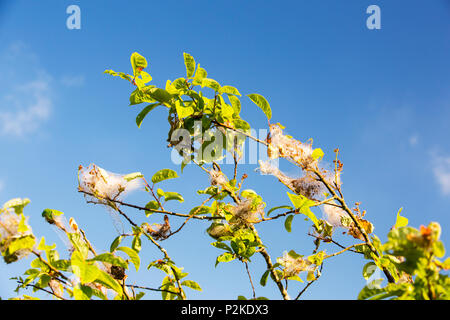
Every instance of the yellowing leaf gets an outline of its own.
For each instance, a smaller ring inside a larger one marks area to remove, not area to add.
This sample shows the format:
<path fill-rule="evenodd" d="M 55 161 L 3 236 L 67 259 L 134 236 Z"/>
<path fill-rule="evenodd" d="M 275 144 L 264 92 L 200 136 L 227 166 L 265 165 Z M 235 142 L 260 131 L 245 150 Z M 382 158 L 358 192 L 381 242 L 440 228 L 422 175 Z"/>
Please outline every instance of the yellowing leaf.
<path fill-rule="evenodd" d="M 268 119 L 269 120 L 270 120 L 272 116 L 272 112 L 270 106 L 268 102 L 262 95 L 256 94 L 250 94 L 248 95 L 247 95 L 254 103 L 262 109 Z"/>
<path fill-rule="evenodd" d="M 401 216 L 400 213 L 402 212 L 403 208 L 400 208 L 397 214 L 396 222 L 394 226 L 394 228 L 398 228 L 403 227 L 408 225 L 409 220 L 405 217 Z"/>
<path fill-rule="evenodd" d="M 291 194 L 287 192 L 288 196 L 290 199 L 295 208 L 299 210 L 299 212 L 305 215 L 315 224 L 318 229 L 319 227 L 318 221 L 319 223 L 319 221 L 314 214 L 310 209 L 310 206 L 314 205 L 315 203 L 314 201 L 310 200 L 302 195 L 299 195 Z"/>
<path fill-rule="evenodd" d="M 193 76 L 195 71 L 195 65 L 196 67 L 195 60 L 192 55 L 191 55 L 187 53 L 183 53 L 186 70 L 187 78 L 189 78 Z"/>

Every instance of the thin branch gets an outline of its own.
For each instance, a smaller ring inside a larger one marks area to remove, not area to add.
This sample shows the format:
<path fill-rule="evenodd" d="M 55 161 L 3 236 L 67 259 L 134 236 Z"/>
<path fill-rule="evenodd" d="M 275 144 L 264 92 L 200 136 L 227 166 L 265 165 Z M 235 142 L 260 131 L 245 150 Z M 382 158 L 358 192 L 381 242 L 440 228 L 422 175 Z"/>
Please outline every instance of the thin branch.
<path fill-rule="evenodd" d="M 212 121 L 212 122 L 217 125 L 224 128 L 231 130 L 248 137 L 249 138 L 266 146 L 270 145 L 265 141 L 259 139 L 247 133 L 240 130 L 234 128 L 225 124 L 220 123 L 215 120 Z"/>
<path fill-rule="evenodd" d="M 125 285 L 128 287 L 139 289 L 150 291 L 161 292 L 165 292 L 177 295 L 179 294 L 173 291 L 162 289 L 152 288 L 143 286 L 135 285 Z"/>
<path fill-rule="evenodd" d="M 342 250 L 338 252 L 328 255 L 327 255 L 322 259 L 325 259 L 333 257 L 341 254 L 357 246 L 364 245 L 366 244 L 364 243 L 358 243 L 360 244 L 355 244 L 345 248 Z"/>
<path fill-rule="evenodd" d="M 267 268 L 269 270 L 284 300 L 290 300 L 290 298 L 280 279 L 279 279 L 277 274 L 274 269 L 273 264 L 270 257 L 259 236 L 255 228 L 252 224 L 247 225 L 253 232 L 257 240 L 260 247 L 260 253 L 264 258 L 266 262 Z"/>
<path fill-rule="evenodd" d="M 216 196 L 218 195 L 216 194 L 214 194 L 207 199 L 203 201 L 201 205 L 191 214 L 189 216 L 176 231 L 170 233 L 167 237 L 167 238 L 177 233 L 185 226 L 187 222 L 197 214 L 204 205 Z"/>
<path fill-rule="evenodd" d="M 278 219 L 278 218 L 286 216 L 292 213 L 297 214 L 300 212 L 296 209 L 294 210 L 290 210 L 286 212 L 270 217 L 266 217 L 255 223 L 259 223 L 263 221 L 266 221 Z M 320 206 L 320 205 L 328 203 L 336 198 L 332 197 L 319 202 L 318 202 L 310 206 L 313 207 Z"/>
<path fill-rule="evenodd" d="M 250 283 L 252 288 L 253 298 L 256 298 L 256 294 L 252 279 L 251 275 L 249 270 L 248 263 L 249 262 L 245 261 L 243 262 L 246 268 L 247 273 L 249 278 Z"/>
<path fill-rule="evenodd" d="M 144 235 L 162 252 L 165 258 L 169 261 L 171 261 L 170 257 L 165 249 L 157 242 L 153 239 L 153 238 L 147 231 L 140 228 Z M 185 294 L 178 277 L 176 272 L 172 266 L 170 266 L 171 269 L 177 284 L 178 288 L 180 291 L 178 294 L 182 300 L 185 300 L 186 298 Z M 119 208 L 117 208 L 117 210 L 121 215 L 125 217 L 130 224 L 135 227 L 138 227 L 136 223 L 135 223 Z"/>
<path fill-rule="evenodd" d="M 313 280 L 308 282 L 307 284 L 299 293 L 296 297 L 295 300 L 298 300 L 301 296 L 313 283 L 319 279 L 322 273 L 323 267 L 323 262 L 320 266 L 320 268 L 318 276 Z"/>
<path fill-rule="evenodd" d="M 169 215 L 173 216 L 182 217 L 186 218 L 190 216 L 189 214 L 184 214 L 163 210 L 151 209 L 136 205 L 127 203 L 119 200 L 115 200 L 107 199 L 109 201 L 128 207 L 147 212 L 160 213 Z M 199 216 L 198 216 L 194 216 L 193 218 L 199 220 L 209 220 L 224 219 L 221 217 Z M 82 190 L 79 190 L 79 192 L 90 196 L 94 196 L 93 194 Z"/>
<path fill-rule="evenodd" d="M 37 256 L 39 260 L 45 264 L 51 271 L 58 275 L 63 279 L 67 281 L 69 280 L 68 278 L 44 259 L 42 257 L 40 253 L 34 250 L 33 249 L 32 253 Z M 65 281 L 64 283 L 66 283 Z"/>
<path fill-rule="evenodd" d="M 48 294 L 52 295 L 61 300 L 66 300 L 66 299 L 59 295 L 51 291 L 32 284 L 26 284 L 24 288 L 30 287 L 35 288 L 35 289 L 40 290 L 47 293 Z M 24 283 L 23 281 L 17 280 L 18 283 L 22 285 L 24 285 Z"/>
<path fill-rule="evenodd" d="M 319 179 L 326 187 L 341 205 L 342 209 L 350 216 L 355 225 L 363 236 L 365 242 L 368 246 L 371 251 L 379 258 L 379 253 L 373 245 L 367 233 L 353 213 L 349 208 L 343 198 L 338 196 L 338 195 L 332 186 L 328 182 L 319 170 L 316 168 L 312 170 L 316 175 Z M 383 271 L 387 278 L 390 283 L 394 283 L 395 281 L 393 277 L 387 269 L 383 267 Z"/>
<path fill-rule="evenodd" d="M 315 234 L 308 233 L 308 235 L 320 240 L 324 241 L 325 242 L 331 242 L 343 249 L 345 249 L 347 248 L 336 241 L 331 238 L 326 238 L 319 236 L 313 235 Z M 364 254 L 365 253 L 357 251 L 349 249 L 348 249 L 349 251 L 360 254 Z"/>

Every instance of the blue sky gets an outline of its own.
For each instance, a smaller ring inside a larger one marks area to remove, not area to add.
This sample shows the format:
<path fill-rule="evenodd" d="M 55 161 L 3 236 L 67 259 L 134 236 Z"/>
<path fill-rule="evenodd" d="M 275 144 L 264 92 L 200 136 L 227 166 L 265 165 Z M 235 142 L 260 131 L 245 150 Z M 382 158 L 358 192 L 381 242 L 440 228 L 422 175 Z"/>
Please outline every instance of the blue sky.
<path fill-rule="evenodd" d="M 148 177 L 161 168 L 180 169 L 170 162 L 170 150 L 166 148 L 167 125 L 165 110 L 155 109 L 138 129 L 134 121 L 140 107 L 128 107 L 128 96 L 132 89 L 125 81 L 104 75 L 104 69 L 130 72 L 129 55 L 136 51 L 147 57 L 154 82 L 159 86 L 184 74 L 182 52 L 189 52 L 219 83 L 234 85 L 243 94 L 257 92 L 265 96 L 271 104 L 274 122 L 281 122 L 290 134 L 301 140 L 314 138 L 314 145 L 323 149 L 330 163 L 334 147 L 342 151 L 344 192 L 349 203 L 361 202 L 379 237 L 385 239 L 400 206 L 413 227 L 438 220 L 443 228 L 443 242 L 449 244 L 450 172 L 450 58 L 450 6 L 446 0 L 424 1 L 255 1 L 136 1 L 131 3 L 99 1 L 0 1 L 0 204 L 14 197 L 29 197 L 32 201 L 26 211 L 35 234 L 44 236 L 63 250 L 64 244 L 40 216 L 44 208 L 58 209 L 75 218 L 99 250 L 106 250 L 116 233 L 105 208 L 87 205 L 77 190 L 76 172 L 79 164 L 95 163 L 108 170 L 121 173 L 141 171 Z M 187 293 L 193 299 L 233 299 L 240 295 L 251 296 L 251 290 L 243 265 L 236 262 L 213 266 L 219 251 L 210 245 L 211 240 L 205 232 L 207 224 L 198 222 L 190 224 L 179 234 L 163 243 L 174 260 L 199 282 L 205 291 Z M 323 277 L 303 295 L 308 299 L 354 299 L 365 283 L 361 273 L 364 262 L 360 257 L 347 254 L 325 263 Z M 305 235 L 310 224 L 297 217 L 290 235 L 285 231 L 281 220 L 260 226 L 260 233 L 274 259 L 290 248 L 308 255 L 312 249 L 311 238 Z M 187 167 L 181 177 L 162 184 L 164 190 L 181 192 L 186 200 L 182 205 L 172 204 L 170 209 L 185 212 L 203 200 L 194 191 L 208 187 L 208 177 L 194 167 Z M 241 170 L 250 174 L 246 187 L 255 189 L 271 207 L 289 203 L 284 189 L 272 177 L 258 176 L 253 165 L 244 165 Z M 0 297 L 11 297 L 15 283 L 8 278 L 23 273 L 29 260 L 11 265 L 0 264 Z M 264 114 L 247 99 L 243 104 L 242 117 L 258 129 L 267 126 Z M 81 7 L 81 30 L 68 30 L 66 8 L 73 3 Z M 366 9 L 371 3 L 381 7 L 381 30 L 368 30 Z M 142 270 L 140 278 L 130 275 L 131 282 L 155 287 L 160 284 L 162 273 Z M 257 286 L 257 295 L 276 299 L 280 297 L 272 282 L 265 287 Z M 256 256 L 250 269 L 256 283 L 264 271 L 262 259 Z M 160 255 L 150 245 L 144 245 L 143 266 Z M 149 200 L 143 191 L 126 200 L 142 204 Z M 139 212 L 128 212 L 138 221 L 145 220 Z M 282 170 L 296 174 L 288 164 L 282 164 Z M 148 293 L 146 298 L 158 298 L 158 294 Z M 155 214 L 149 222 L 161 222 Z M 329 246 L 326 252 L 334 252 L 337 248 Z M 342 242 L 351 243 L 350 239 L 340 237 Z M 293 296 L 297 285 L 290 285 Z"/>

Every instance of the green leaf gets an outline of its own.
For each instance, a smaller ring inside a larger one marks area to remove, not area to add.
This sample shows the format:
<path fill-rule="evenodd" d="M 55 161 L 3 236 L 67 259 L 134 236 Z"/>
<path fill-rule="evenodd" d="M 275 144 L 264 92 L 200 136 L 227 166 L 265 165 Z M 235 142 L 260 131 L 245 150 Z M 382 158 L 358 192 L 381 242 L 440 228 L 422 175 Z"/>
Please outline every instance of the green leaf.
<path fill-rule="evenodd" d="M 169 92 L 165 90 L 160 88 L 155 88 L 153 87 L 144 92 L 147 94 L 153 99 L 162 103 L 168 103 L 173 97 Z"/>
<path fill-rule="evenodd" d="M 31 231 L 31 228 L 27 225 L 26 221 L 26 217 L 21 212 L 21 219 L 19 223 L 17 231 L 20 233 L 24 233 L 28 231 Z"/>
<path fill-rule="evenodd" d="M 292 221 L 294 217 L 294 215 L 289 215 L 286 219 L 284 224 L 285 228 L 288 231 L 286 232 L 291 232 L 292 228 L 291 230 L 292 225 Z"/>
<path fill-rule="evenodd" d="M 220 108 L 221 112 L 221 116 L 226 120 L 231 120 L 232 118 L 233 112 L 234 114 L 234 109 L 230 106 L 226 104 L 222 104 Z"/>
<path fill-rule="evenodd" d="M 140 270 L 139 269 L 140 263 L 140 259 L 138 253 L 134 250 L 130 248 L 126 247 L 118 247 L 116 250 L 122 251 L 126 253 L 130 258 L 132 263 L 134 264 L 136 271 Z"/>
<path fill-rule="evenodd" d="M 401 216 L 400 213 L 402 212 L 403 208 L 400 208 L 397 214 L 396 222 L 394 226 L 394 228 L 398 228 L 407 226 L 409 221 L 406 217 Z"/>
<path fill-rule="evenodd" d="M 130 75 L 122 72 L 116 72 L 112 70 L 105 70 L 104 73 L 114 76 L 118 76 L 123 79 L 130 81 L 134 80 L 133 79 L 133 76 Z"/>
<path fill-rule="evenodd" d="M 73 289 L 73 293 L 75 300 L 90 300 L 93 292 L 92 288 L 79 284 Z"/>
<path fill-rule="evenodd" d="M 224 93 L 229 94 L 241 96 L 240 92 L 234 87 L 226 85 L 226 86 L 221 87 L 220 92 L 218 93 L 222 94 Z"/>
<path fill-rule="evenodd" d="M 373 274 L 376 271 L 377 267 L 375 263 L 373 262 L 368 262 L 363 268 L 363 275 L 364 279 L 368 280 Z"/>
<path fill-rule="evenodd" d="M 443 268 L 447 270 L 450 269 L 450 257 L 449 257 L 445 259 L 442 265 L 442 269 Z"/>
<path fill-rule="evenodd" d="M 228 95 L 228 97 L 229 99 L 235 115 L 239 115 L 239 114 L 241 110 L 241 104 L 240 99 L 233 95 Z"/>
<path fill-rule="evenodd" d="M 128 269 L 128 265 L 124 259 L 111 253 L 105 253 L 98 255 L 93 258 L 88 260 L 89 261 L 99 261 L 104 262 L 117 266 L 121 267 L 125 269 Z"/>
<path fill-rule="evenodd" d="M 131 66 L 132 64 L 133 73 L 135 77 L 139 75 L 140 73 L 141 72 L 137 69 L 139 68 L 143 69 L 147 67 L 147 62 L 145 58 L 136 52 L 133 52 L 130 58 Z"/>
<path fill-rule="evenodd" d="M 159 203 L 155 200 L 152 200 L 146 204 L 145 208 L 149 210 L 149 211 L 147 211 L 145 213 L 147 217 L 154 213 L 152 212 L 154 211 L 150 211 L 151 210 L 157 210 L 161 207 L 159 207 Z"/>
<path fill-rule="evenodd" d="M 74 251 L 71 258 L 71 266 L 74 274 L 79 277 L 82 284 L 93 282 L 97 277 L 101 270 L 94 264 L 90 264 L 85 261 L 83 257 L 79 251 Z"/>
<path fill-rule="evenodd" d="M 147 114 L 161 104 L 159 103 L 152 103 L 154 104 L 150 104 L 143 109 L 137 116 L 136 119 L 136 123 L 138 127 L 139 129 L 144 119 L 147 115 Z"/>
<path fill-rule="evenodd" d="M 231 261 L 235 259 L 235 255 L 228 252 L 225 252 L 217 257 L 215 266 L 216 266 L 221 262 L 227 262 Z"/>
<path fill-rule="evenodd" d="M 71 265 L 70 261 L 68 260 L 63 259 L 59 260 L 52 262 L 52 265 L 57 269 L 63 271 L 68 271 Z"/>
<path fill-rule="evenodd" d="M 151 75 L 144 71 L 141 71 L 140 76 L 141 77 L 141 81 L 145 84 L 151 81 L 152 79 Z"/>
<path fill-rule="evenodd" d="M 288 253 L 288 255 L 294 259 L 297 259 L 303 257 L 303 256 L 297 253 L 294 250 L 290 250 Z"/>
<path fill-rule="evenodd" d="M 177 292 L 177 288 L 173 285 L 173 280 L 168 276 L 166 276 L 163 280 L 160 289 L 166 290 L 174 292 Z M 162 291 L 161 293 L 163 301 L 164 300 L 172 300 L 177 296 L 167 291 Z"/>
<path fill-rule="evenodd" d="M 386 293 L 386 289 L 380 288 L 380 285 L 383 280 L 384 279 L 377 279 L 372 281 L 369 285 L 365 286 L 361 291 L 358 296 L 358 300 L 363 300 L 371 298 L 376 300 L 376 296 L 380 295 L 384 295 Z"/>
<path fill-rule="evenodd" d="M 444 257 L 445 253 L 445 249 L 444 245 L 442 241 L 437 241 L 433 243 L 433 250 L 436 257 L 440 258 Z"/>
<path fill-rule="evenodd" d="M 165 201 L 176 200 L 177 200 L 182 203 L 183 201 L 184 203 L 184 199 L 181 194 L 180 194 L 176 192 L 164 192 L 164 195 Z"/>
<path fill-rule="evenodd" d="M 190 280 L 185 280 L 180 283 L 182 284 L 180 285 L 185 286 L 198 291 L 202 291 L 201 286 L 200 288 L 199 284 L 194 281 Z"/>
<path fill-rule="evenodd" d="M 30 200 L 26 198 L 23 199 L 19 198 L 15 198 L 8 201 L 3 205 L 3 209 L 7 209 L 12 208 L 14 209 L 16 214 L 21 214 L 23 211 L 24 207 L 30 203 Z"/>
<path fill-rule="evenodd" d="M 305 215 L 314 223 L 317 228 L 319 228 L 319 221 L 314 214 L 310 209 L 310 205 L 311 206 L 315 204 L 315 202 L 301 195 L 290 194 L 288 191 L 287 193 L 291 201 L 295 208 L 299 210 L 299 212 Z"/>
<path fill-rule="evenodd" d="M 305 282 L 297 275 L 293 275 L 295 276 L 288 277 L 285 279 L 290 280 L 297 281 L 303 283 Z M 311 271 L 309 272 L 308 273 L 308 274 L 310 278 L 311 279 L 311 274 L 310 276 Z M 308 275 L 307 277 L 307 281 L 312 281 L 310 280 L 308 280 Z"/>
<path fill-rule="evenodd" d="M 107 273 L 102 270 L 98 270 L 100 271 L 95 281 L 96 282 L 101 284 L 113 290 L 119 294 L 120 296 L 124 293 L 123 292 L 121 285 L 111 276 Z"/>
<path fill-rule="evenodd" d="M 142 178 L 144 177 L 142 173 L 140 172 L 135 172 L 133 173 L 128 174 L 124 176 L 123 175 L 123 179 L 124 179 L 129 182 L 133 180 L 138 178 Z"/>
<path fill-rule="evenodd" d="M 280 206 L 279 206 L 271 208 L 267 213 L 267 217 L 268 216 L 274 211 L 280 209 L 285 209 L 292 210 L 294 209 L 290 206 L 284 205 Z"/>
<path fill-rule="evenodd" d="M 269 120 L 270 120 L 272 116 L 272 112 L 269 104 L 267 100 L 262 96 L 258 94 L 250 94 L 248 95 L 247 95 L 254 103 L 262 109 L 268 119 Z"/>
<path fill-rule="evenodd" d="M 235 128 L 241 130 L 241 131 L 249 133 L 249 132 L 251 128 L 249 124 L 245 121 L 241 119 L 233 119 L 233 124 Z M 242 135 L 235 136 L 241 139 L 245 136 Z"/>
<path fill-rule="evenodd" d="M 196 111 L 190 106 L 184 106 L 177 100 L 175 104 L 178 117 L 181 119 L 188 117 L 194 113 Z"/>
<path fill-rule="evenodd" d="M 195 60 L 191 55 L 187 53 L 183 53 L 185 66 L 186 66 L 186 70 L 187 78 L 191 78 L 194 74 L 195 70 L 196 63 L 195 65 Z"/>
<path fill-rule="evenodd" d="M 67 235 L 69 239 L 73 245 L 76 250 L 77 250 L 82 254 L 83 258 L 87 258 L 89 250 L 88 246 L 82 238 L 82 237 L 80 234 L 76 233 L 67 233 Z"/>
<path fill-rule="evenodd" d="M 56 248 L 56 244 L 54 244 L 50 246 L 45 244 L 45 239 L 46 238 L 42 237 L 37 248 L 39 250 L 46 251 L 51 250 Z"/>
<path fill-rule="evenodd" d="M 135 300 L 141 300 L 142 298 L 145 294 L 145 292 L 140 292 L 136 294 Z"/>
<path fill-rule="evenodd" d="M 196 85 L 201 85 L 203 80 L 203 79 L 207 77 L 207 73 L 206 70 L 200 67 L 200 64 L 198 64 L 197 70 L 195 76 L 193 80 L 193 84 Z"/>
<path fill-rule="evenodd" d="M 19 250 L 23 250 L 29 252 L 31 251 L 35 244 L 35 237 L 32 235 L 27 235 L 16 238 L 12 238 L 14 239 L 7 245 L 6 251 L 2 247 L 2 253 L 4 257 L 4 261 L 7 263 L 11 263 L 17 261 L 21 255 L 18 254 Z M 3 246 L 3 243 L 0 242 L 0 245 Z"/>
<path fill-rule="evenodd" d="M 207 87 L 212 89 L 217 92 L 220 92 L 221 87 L 219 83 L 216 80 L 208 78 L 203 78 L 201 86 L 203 87 Z"/>
<path fill-rule="evenodd" d="M 162 189 L 158 188 L 157 190 L 157 194 L 159 198 L 164 197 L 165 193 Z"/>
<path fill-rule="evenodd" d="M 231 252 L 232 250 L 228 245 L 222 242 L 218 241 L 216 242 L 211 243 L 211 245 L 217 248 L 218 248 Z"/>
<path fill-rule="evenodd" d="M 55 250 L 48 250 L 46 251 L 47 259 L 51 265 L 52 264 L 56 261 L 59 260 L 59 255 L 57 251 Z"/>
<path fill-rule="evenodd" d="M 55 216 L 59 216 L 64 214 L 60 211 L 52 209 L 46 209 L 41 213 L 42 217 L 49 223 L 53 225 Z"/>
<path fill-rule="evenodd" d="M 197 207 L 199 206 L 192 208 L 189 214 L 192 215 L 195 213 L 195 215 L 200 215 L 207 214 L 211 212 L 213 212 L 212 211 L 211 207 L 205 206 Z"/>
<path fill-rule="evenodd" d="M 244 242 L 237 238 L 236 238 L 232 240 L 231 241 L 230 243 L 231 247 L 236 254 L 240 255 L 245 252 L 246 248 Z"/>
<path fill-rule="evenodd" d="M 169 179 L 177 178 L 178 177 L 177 173 L 173 170 L 169 169 L 162 169 L 155 173 L 151 179 L 153 183 L 156 183 Z"/>
<path fill-rule="evenodd" d="M 47 265 L 38 258 L 37 258 L 31 262 L 30 265 L 32 268 L 36 268 L 41 269 L 44 271 L 47 271 L 49 269 Z"/>
<path fill-rule="evenodd" d="M 267 282 L 268 277 L 270 272 L 270 270 L 266 270 L 263 274 L 260 280 L 260 282 L 261 286 L 265 286 Z"/>
<path fill-rule="evenodd" d="M 111 253 L 115 251 L 116 249 L 120 244 L 123 238 L 123 236 L 117 236 L 113 242 L 112 243 L 110 247 L 110 251 Z"/>
<path fill-rule="evenodd" d="M 314 281 L 316 278 L 314 272 L 315 271 L 309 271 L 307 274 L 307 278 L 305 279 L 309 282 Z"/>
<path fill-rule="evenodd" d="M 137 252 L 139 253 L 142 247 L 142 242 L 140 236 L 142 235 L 139 233 L 135 235 L 132 241 L 132 249 Z"/>
<path fill-rule="evenodd" d="M 131 105 L 136 105 L 144 102 L 153 103 L 156 101 L 148 92 L 149 92 L 150 88 L 154 88 L 154 86 L 147 86 L 143 88 L 142 89 L 142 90 L 138 88 L 131 93 L 129 98 L 130 104 Z"/>

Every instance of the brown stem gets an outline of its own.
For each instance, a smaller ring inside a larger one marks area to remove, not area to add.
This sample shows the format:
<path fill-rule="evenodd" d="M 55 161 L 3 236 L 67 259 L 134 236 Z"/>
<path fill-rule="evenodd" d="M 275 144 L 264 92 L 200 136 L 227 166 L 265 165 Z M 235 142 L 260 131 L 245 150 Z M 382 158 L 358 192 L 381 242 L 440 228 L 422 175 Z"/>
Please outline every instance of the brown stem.
<path fill-rule="evenodd" d="M 271 258 L 263 244 L 255 228 L 252 224 L 248 224 L 249 227 L 253 232 L 257 240 L 260 247 L 260 251 L 259 251 L 264 258 L 266 262 L 267 268 L 270 272 L 284 300 L 290 300 L 290 298 L 286 290 L 278 277 L 277 273 L 275 272 Z"/>
<path fill-rule="evenodd" d="M 318 276 L 313 280 L 307 283 L 307 284 L 304 288 L 304 289 L 300 291 L 298 295 L 296 296 L 295 300 L 298 300 L 305 291 L 316 281 L 320 278 L 322 272 L 323 266 L 323 262 L 320 266 L 320 272 Z"/>
<path fill-rule="evenodd" d="M 248 263 L 246 260 L 245 262 L 243 262 L 246 268 L 246 269 L 249 279 L 252 289 L 253 296 L 254 300 L 256 298 L 256 294 L 252 279 L 251 275 L 249 270 Z"/>
<path fill-rule="evenodd" d="M 177 293 L 173 291 L 162 289 L 152 288 L 143 286 L 135 285 L 126 285 L 127 287 L 140 289 L 149 291 L 162 292 L 166 292 L 177 295 L 179 293 Z"/>
<path fill-rule="evenodd" d="M 379 258 L 379 253 L 375 248 L 370 240 L 368 235 L 365 230 L 361 225 L 358 220 L 353 213 L 349 208 L 346 203 L 344 199 L 338 195 L 332 186 L 327 182 L 325 178 L 317 168 L 311 170 L 316 174 L 319 179 L 326 187 L 340 204 L 342 208 L 351 218 L 355 225 L 363 236 L 365 242 L 371 251 Z M 390 283 L 394 283 L 395 281 L 393 277 L 387 269 L 383 267 L 383 271 L 387 278 Z"/>
<path fill-rule="evenodd" d="M 189 214 L 183 214 L 164 210 L 150 209 L 140 206 L 132 204 L 127 203 L 120 200 L 116 200 L 106 199 L 109 201 L 128 207 L 136 209 L 142 211 L 146 211 L 165 214 L 173 216 L 182 217 L 186 218 L 190 216 Z M 192 218 L 199 220 L 209 220 L 224 219 L 221 217 L 199 216 L 198 216 L 193 216 Z M 79 192 L 87 195 L 90 196 L 94 197 L 95 196 L 91 193 L 81 190 L 79 190 Z"/>

